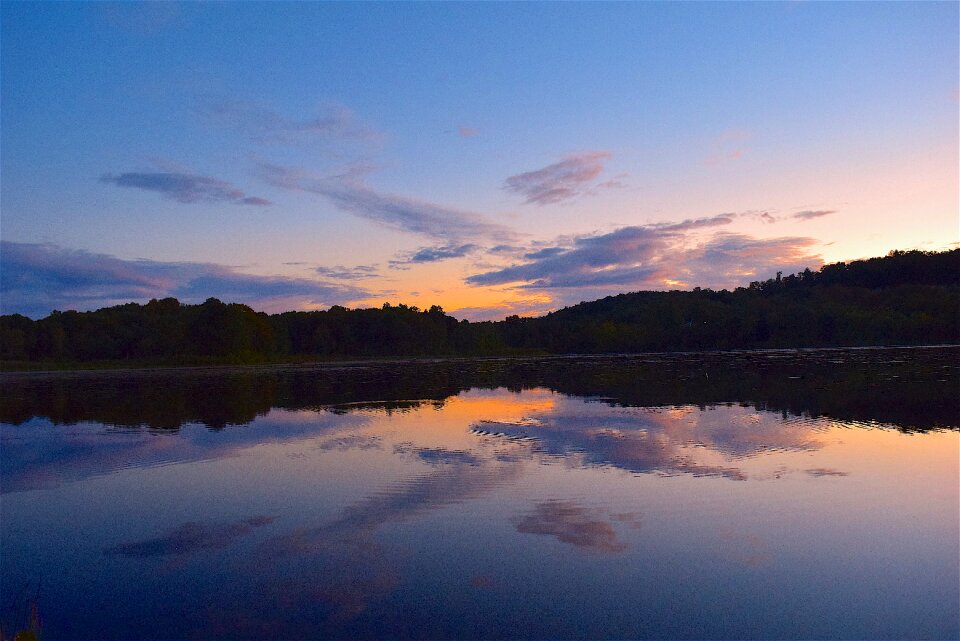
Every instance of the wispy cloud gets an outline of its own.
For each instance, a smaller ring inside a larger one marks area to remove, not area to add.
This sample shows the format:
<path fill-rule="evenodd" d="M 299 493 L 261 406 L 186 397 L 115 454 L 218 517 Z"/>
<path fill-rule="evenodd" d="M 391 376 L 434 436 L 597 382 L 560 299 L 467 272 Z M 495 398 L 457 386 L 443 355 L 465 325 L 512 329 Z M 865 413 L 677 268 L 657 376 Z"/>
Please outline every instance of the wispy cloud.
<path fill-rule="evenodd" d="M 384 135 L 372 127 L 361 122 L 352 111 L 343 105 L 332 103 L 320 105 L 315 113 L 305 118 L 288 117 L 266 106 L 240 101 L 220 101 L 208 105 L 203 109 L 209 117 L 241 132 L 254 142 L 261 144 L 273 144 L 294 145 L 309 142 L 325 143 L 358 142 L 379 142 Z"/>
<path fill-rule="evenodd" d="M 571 200 L 587 192 L 591 184 L 604 170 L 604 162 L 612 157 L 607 151 L 594 151 L 569 156 L 561 161 L 536 170 L 526 172 L 511 176 L 505 180 L 503 188 L 507 191 L 519 194 L 525 197 L 525 203 L 533 203 L 541 205 L 552 204 Z"/>
<path fill-rule="evenodd" d="M 322 196 L 341 210 L 389 228 L 437 239 L 447 245 L 462 245 L 474 241 L 506 242 L 514 239 L 515 234 L 504 226 L 489 222 L 478 214 L 401 196 L 377 192 L 365 185 L 355 172 L 332 176 L 312 176 L 300 169 L 264 164 L 262 168 L 263 177 L 276 187 L 312 193 Z"/>
<path fill-rule="evenodd" d="M 459 319 L 464 319 L 472 321 L 502 320 L 506 317 L 514 315 L 523 316 L 535 316 L 545 314 L 553 309 L 552 299 L 548 296 L 542 295 L 538 297 L 519 300 L 506 301 L 493 306 L 485 306 L 463 307 L 448 311 L 448 313 Z"/>
<path fill-rule="evenodd" d="M 721 164 L 725 162 L 733 161 L 737 160 L 743 156 L 746 151 L 743 149 L 738 148 L 728 151 L 722 152 L 712 155 L 705 159 L 704 163 L 707 165 L 713 166 Z"/>
<path fill-rule="evenodd" d="M 50 244 L 35 244 L 0 241 L 0 290 L 3 313 L 19 313 L 34 317 L 43 316 L 55 309 L 85 311 L 116 304 L 172 296 L 189 303 L 200 302 L 212 296 L 230 302 L 240 302 L 266 311 L 279 306 L 295 307 L 343 304 L 369 297 L 371 292 L 354 286 L 309 279 L 244 274 L 228 266 L 204 263 L 125 260 L 108 255 L 68 249 Z"/>
<path fill-rule="evenodd" d="M 596 296 L 632 289 L 665 289 L 697 286 L 712 287 L 736 287 L 779 270 L 788 271 L 821 264 L 820 257 L 809 252 L 815 239 L 795 237 L 760 239 L 741 234 L 714 232 L 704 238 L 703 233 L 732 222 L 734 214 L 723 214 L 713 217 L 687 220 L 678 223 L 625 227 L 608 233 L 582 236 L 528 253 L 521 262 L 507 267 L 468 276 L 467 283 L 475 285 L 515 285 L 520 288 L 542 290 L 558 294 L 563 290 L 588 290 Z M 578 293 L 560 294 L 562 300 L 574 296 Z"/>
<path fill-rule="evenodd" d="M 117 186 L 156 192 L 169 199 L 188 204 L 221 202 L 242 205 L 264 206 L 272 204 L 269 200 L 260 197 L 250 196 L 230 183 L 222 180 L 202 175 L 187 173 L 161 172 L 146 173 L 140 172 L 127 172 L 120 174 L 106 174 L 100 177 L 101 182 L 113 184 Z"/>
<path fill-rule="evenodd" d="M 319 275 L 336 280 L 361 280 L 378 276 L 378 269 L 376 265 L 361 265 L 350 267 L 346 267 L 339 265 L 332 267 L 318 266 L 313 270 Z"/>
<path fill-rule="evenodd" d="M 770 211 L 748 212 L 745 214 L 754 216 L 763 222 L 769 224 L 777 223 L 782 221 L 795 220 L 802 222 L 830 215 L 837 213 L 837 210 L 820 209 L 816 210 L 806 209 L 807 210 L 798 211 L 792 214 L 775 215 Z"/>
<path fill-rule="evenodd" d="M 793 214 L 791 218 L 797 219 L 803 221 L 809 220 L 829 215 L 836 213 L 836 210 L 805 210 Z"/>
<path fill-rule="evenodd" d="M 751 137 L 750 132 L 742 129 L 732 129 L 722 133 L 712 142 L 712 150 L 709 156 L 704 160 L 704 164 L 710 166 L 714 166 L 738 160 L 746 154 L 746 145 Z"/>
<path fill-rule="evenodd" d="M 761 239 L 742 234 L 728 233 L 718 233 L 707 241 L 682 254 L 674 264 L 666 263 L 669 268 L 680 268 L 680 278 L 690 286 L 728 287 L 745 286 L 750 280 L 770 278 L 778 271 L 791 272 L 800 271 L 807 267 L 817 268 L 823 263 L 820 256 L 811 252 L 811 247 L 818 244 L 818 240 L 807 237 L 785 237 Z"/>

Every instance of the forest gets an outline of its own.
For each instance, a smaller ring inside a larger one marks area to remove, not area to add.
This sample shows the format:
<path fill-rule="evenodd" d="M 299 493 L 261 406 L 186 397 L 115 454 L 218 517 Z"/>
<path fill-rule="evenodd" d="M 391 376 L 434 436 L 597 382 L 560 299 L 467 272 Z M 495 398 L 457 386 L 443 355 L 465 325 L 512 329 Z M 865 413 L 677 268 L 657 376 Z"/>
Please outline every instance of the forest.
<path fill-rule="evenodd" d="M 116 306 L 89 312 L 57 311 L 38 321 L 17 314 L 0 316 L 0 357 L 6 370 L 39 364 L 125 363 L 171 365 L 413 357 L 662 352 L 745 349 L 888 345 L 960 344 L 960 249 L 938 252 L 894 251 L 884 257 L 825 265 L 821 268 L 755 282 L 735 290 L 647 291 L 627 293 L 583 303 L 534 318 L 510 316 L 501 321 L 471 322 L 454 318 L 435 305 L 425 310 L 401 304 L 359 310 L 336 306 L 324 311 L 295 311 L 269 315 L 239 304 L 212 299 L 193 306 L 172 298 Z"/>

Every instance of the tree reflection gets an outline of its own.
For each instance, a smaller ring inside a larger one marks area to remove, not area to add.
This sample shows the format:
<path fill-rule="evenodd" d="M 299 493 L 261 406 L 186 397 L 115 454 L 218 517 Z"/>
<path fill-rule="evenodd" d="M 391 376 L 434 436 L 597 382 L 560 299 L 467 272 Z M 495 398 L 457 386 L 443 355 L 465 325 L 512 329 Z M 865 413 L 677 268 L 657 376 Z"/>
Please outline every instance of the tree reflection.
<path fill-rule="evenodd" d="M 445 400 L 471 388 L 522 390 L 542 387 L 569 395 L 596 398 L 613 405 L 645 407 L 739 403 L 788 416 L 823 416 L 846 421 L 893 424 L 905 430 L 957 427 L 960 405 L 956 391 L 959 348 L 934 348 L 784 351 L 547 358 L 378 363 L 356 366 L 133 372 L 89 372 L 66 375 L 4 374 L 0 421 L 17 425 L 39 415 L 58 425 L 92 421 L 116 426 L 174 430 L 187 423 L 201 423 L 213 429 L 246 424 L 273 409 L 322 409 L 338 412 L 370 411 L 399 412 L 416 409 L 426 402 L 440 408 Z"/>

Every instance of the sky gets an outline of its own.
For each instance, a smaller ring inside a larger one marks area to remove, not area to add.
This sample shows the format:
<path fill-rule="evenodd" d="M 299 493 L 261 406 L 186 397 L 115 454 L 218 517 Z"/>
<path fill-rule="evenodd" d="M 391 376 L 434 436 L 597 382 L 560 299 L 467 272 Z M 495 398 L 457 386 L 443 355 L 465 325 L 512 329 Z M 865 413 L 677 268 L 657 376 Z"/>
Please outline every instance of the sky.
<path fill-rule="evenodd" d="M 457 317 L 475 320 L 531 315 L 622 292 L 654 289 L 729 288 L 827 263 L 884 255 L 894 249 L 942 250 L 959 246 L 960 4 L 953 2 L 576 3 L 1 3 L 0 18 L 0 311 L 40 318 L 55 309 L 85 310 L 170 296 L 195 304 L 212 297 L 269 312 L 399 304 L 440 307 Z"/>

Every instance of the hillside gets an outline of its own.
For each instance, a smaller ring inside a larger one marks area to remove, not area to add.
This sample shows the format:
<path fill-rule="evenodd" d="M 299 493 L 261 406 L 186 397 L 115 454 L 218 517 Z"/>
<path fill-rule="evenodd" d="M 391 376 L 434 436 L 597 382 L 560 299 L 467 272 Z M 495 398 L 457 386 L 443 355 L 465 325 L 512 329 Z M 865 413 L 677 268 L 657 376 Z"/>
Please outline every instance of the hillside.
<path fill-rule="evenodd" d="M 424 311 L 404 305 L 352 310 L 337 306 L 325 311 L 264 315 L 244 306 L 211 299 L 199 305 L 182 304 L 175 299 L 154 300 L 144 305 L 131 303 L 90 312 L 55 312 L 38 322 L 19 315 L 0 316 L 0 356 L 9 366 L 18 363 L 75 363 L 107 361 L 153 364 L 233 363 L 334 358 L 361 358 L 532 353 L 587 353 L 840 346 L 960 343 L 960 249 L 942 252 L 891 252 L 887 257 L 827 265 L 819 270 L 777 277 L 734 290 L 648 291 L 622 294 L 569 307 L 538 318 L 509 317 L 499 322 L 470 323 L 453 318 L 436 306 Z"/>

